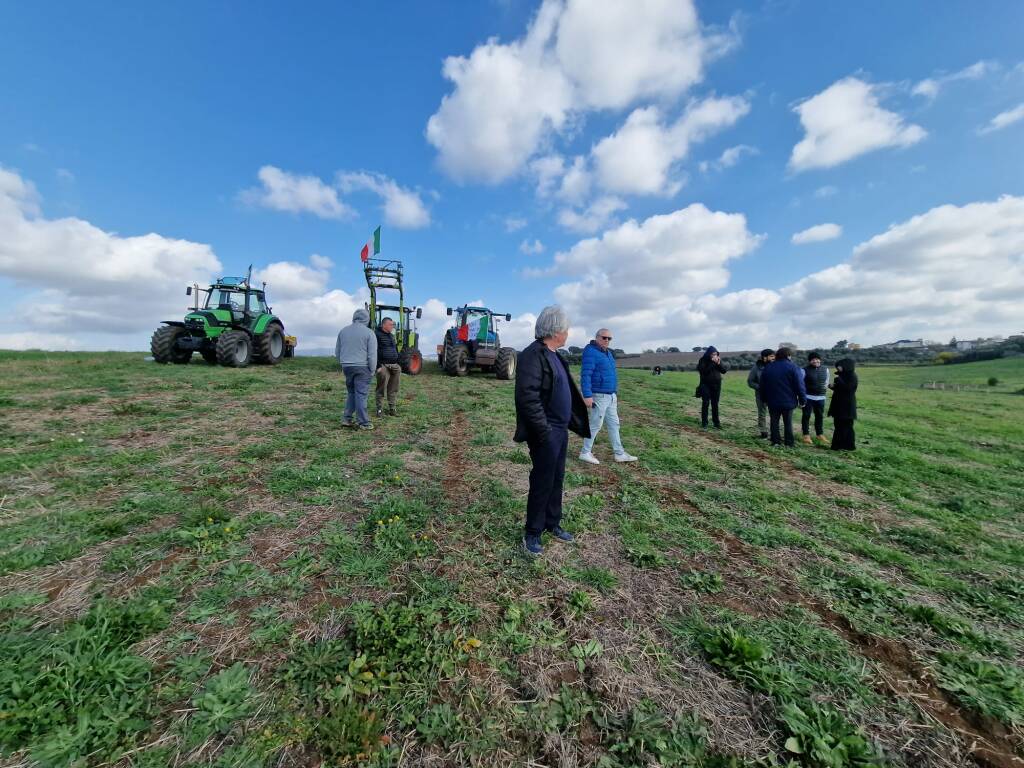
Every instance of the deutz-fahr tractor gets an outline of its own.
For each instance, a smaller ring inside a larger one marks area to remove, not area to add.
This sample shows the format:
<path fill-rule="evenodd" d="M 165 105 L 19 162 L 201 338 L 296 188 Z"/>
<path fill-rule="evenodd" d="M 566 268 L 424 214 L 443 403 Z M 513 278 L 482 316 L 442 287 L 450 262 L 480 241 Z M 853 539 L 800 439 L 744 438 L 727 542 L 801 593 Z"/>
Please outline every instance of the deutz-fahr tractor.
<path fill-rule="evenodd" d="M 182 321 L 164 321 L 164 325 L 156 330 L 151 339 L 151 350 L 154 360 L 159 363 L 187 364 L 197 350 L 207 363 L 233 367 L 246 367 L 252 362 L 275 365 L 285 357 L 294 357 L 295 336 L 285 336 L 283 323 L 266 303 L 266 284 L 259 289 L 251 287 L 251 266 L 247 277 L 223 277 L 208 288 L 202 290 L 196 285 L 187 288 L 186 294 L 194 297 L 194 307 Z M 201 306 L 200 292 L 206 294 Z"/>
<path fill-rule="evenodd" d="M 385 318 L 391 318 L 395 324 L 394 332 L 402 371 L 409 375 L 418 375 L 422 369 L 423 361 L 415 320 L 422 318 L 422 308 L 407 307 L 404 303 L 403 268 L 401 260 L 368 259 L 364 264 L 364 272 L 371 299 L 366 306 L 370 316 L 369 327 L 374 330 Z M 398 295 L 398 305 L 379 304 L 377 291 L 383 289 L 396 291 Z"/>
<path fill-rule="evenodd" d="M 515 348 L 501 346 L 497 326 L 499 320 L 511 321 L 511 314 L 495 314 L 488 308 L 464 305 L 455 309 L 447 307 L 447 315 L 456 317 L 454 326 L 446 330 L 443 343 L 437 347 L 439 364 L 450 376 L 466 376 L 474 366 L 487 373 L 494 372 L 497 379 L 508 380 L 515 378 L 517 355 Z"/>

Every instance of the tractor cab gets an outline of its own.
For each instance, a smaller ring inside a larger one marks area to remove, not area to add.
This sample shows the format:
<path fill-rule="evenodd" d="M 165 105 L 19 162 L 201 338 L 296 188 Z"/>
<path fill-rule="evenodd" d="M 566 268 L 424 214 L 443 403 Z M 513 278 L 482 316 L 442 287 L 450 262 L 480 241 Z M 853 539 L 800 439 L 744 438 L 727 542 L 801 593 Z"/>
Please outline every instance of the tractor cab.
<path fill-rule="evenodd" d="M 501 345 L 498 329 L 499 320 L 511 321 L 511 314 L 498 314 L 485 307 L 465 305 L 457 308 L 447 308 L 447 315 L 455 319 L 453 326 L 446 331 L 443 343 L 437 347 L 439 363 L 449 375 L 460 376 L 467 375 L 471 367 L 477 367 L 486 372 L 494 372 L 498 379 L 514 379 L 516 360 L 516 350 Z"/>

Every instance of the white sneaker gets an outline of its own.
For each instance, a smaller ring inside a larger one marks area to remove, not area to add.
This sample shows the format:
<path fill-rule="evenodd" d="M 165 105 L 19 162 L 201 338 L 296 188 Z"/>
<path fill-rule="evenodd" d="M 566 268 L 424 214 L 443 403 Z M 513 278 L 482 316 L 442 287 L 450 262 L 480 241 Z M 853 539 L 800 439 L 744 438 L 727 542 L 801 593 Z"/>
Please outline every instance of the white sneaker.
<path fill-rule="evenodd" d="M 621 463 L 634 462 L 638 460 L 638 457 L 626 453 L 616 454 L 614 457 L 615 461 Z"/>
<path fill-rule="evenodd" d="M 579 460 L 588 463 L 596 465 L 600 465 L 600 462 L 593 454 L 588 452 L 589 453 L 581 453 L 579 456 Z"/>

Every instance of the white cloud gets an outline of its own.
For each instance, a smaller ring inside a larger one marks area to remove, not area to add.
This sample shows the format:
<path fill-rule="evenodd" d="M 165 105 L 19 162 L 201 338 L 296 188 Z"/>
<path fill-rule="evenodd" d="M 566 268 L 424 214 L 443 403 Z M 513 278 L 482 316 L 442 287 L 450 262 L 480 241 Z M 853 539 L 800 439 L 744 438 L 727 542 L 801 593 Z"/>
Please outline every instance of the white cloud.
<path fill-rule="evenodd" d="M 505 232 L 512 233 L 518 231 L 526 227 L 528 223 L 526 219 L 517 217 L 507 217 L 504 221 Z"/>
<path fill-rule="evenodd" d="M 267 165 L 260 168 L 257 174 L 262 186 L 242 191 L 240 198 L 246 203 L 276 210 L 297 213 L 311 213 L 321 218 L 332 219 L 340 219 L 354 216 L 355 212 L 339 198 L 336 190 L 315 176 L 301 176 L 284 171 L 274 166 Z"/>
<path fill-rule="evenodd" d="M 427 123 L 426 138 L 438 151 L 440 166 L 456 180 L 498 183 L 516 174 L 558 134 L 576 125 L 588 111 L 625 108 L 643 98 L 669 102 L 703 79 L 705 63 L 735 43 L 735 34 L 710 34 L 702 28 L 692 0 L 635 0 L 631 3 L 590 0 L 545 0 L 522 38 L 503 44 L 493 37 L 466 56 L 447 57 L 442 72 L 454 87 Z"/>
<path fill-rule="evenodd" d="M 726 148 L 716 160 L 708 161 L 702 161 L 699 166 L 702 173 L 706 173 L 712 170 L 722 170 L 730 168 L 736 165 L 741 160 L 744 155 L 755 155 L 759 154 L 759 150 L 755 147 L 743 144 Z"/>
<path fill-rule="evenodd" d="M 205 283 L 223 268 L 209 245 L 152 234 L 127 237 L 105 231 L 79 218 L 48 219 L 42 216 L 39 197 L 33 185 L 16 173 L 0 168 L 0 276 L 18 284 L 24 297 L 18 306 L 9 307 L 2 318 L 8 342 L 38 347 L 48 337 L 55 348 L 69 347 L 68 340 L 102 339 L 102 346 L 112 348 L 129 343 L 139 349 L 160 320 L 182 315 L 186 305 L 185 286 L 193 282 Z"/>
<path fill-rule="evenodd" d="M 1024 119 L 1024 103 L 1013 108 L 1000 113 L 993 117 L 987 125 L 979 129 L 978 133 L 983 135 L 995 131 L 1003 129 Z"/>
<path fill-rule="evenodd" d="M 906 123 L 901 116 L 880 106 L 878 87 L 854 77 L 848 77 L 836 82 L 820 93 L 806 100 L 794 108 L 805 131 L 805 136 L 793 149 L 789 164 L 790 168 L 797 172 L 815 168 L 828 168 L 841 164 L 866 153 L 888 147 L 907 147 L 920 141 L 928 134 L 919 126 Z"/>
<path fill-rule="evenodd" d="M 821 242 L 836 239 L 842 235 L 842 227 L 834 223 L 823 223 L 806 229 L 794 234 L 791 239 L 792 243 L 798 245 Z"/>
<path fill-rule="evenodd" d="M 383 202 L 384 221 L 389 225 L 405 229 L 418 229 L 430 225 L 430 215 L 418 192 L 400 186 L 393 180 L 382 174 L 361 171 L 359 172 L 338 172 L 337 179 L 338 187 L 344 192 L 348 193 L 358 190 L 367 190 L 379 196 Z"/>
<path fill-rule="evenodd" d="M 532 242 L 528 240 L 523 240 L 519 247 L 520 252 L 526 255 L 537 255 L 544 252 L 544 247 L 540 240 L 535 238 Z"/>
<path fill-rule="evenodd" d="M 322 270 L 328 270 L 330 269 L 335 265 L 331 259 L 318 254 L 312 254 L 310 257 L 310 263 L 315 269 Z"/>
<path fill-rule="evenodd" d="M 586 158 L 577 155 L 572 164 L 566 171 L 562 178 L 557 197 L 571 204 L 577 205 L 581 204 L 589 194 L 591 186 L 591 175 L 587 168 Z"/>
<path fill-rule="evenodd" d="M 261 269 L 254 270 L 254 283 L 266 282 L 268 294 L 275 302 L 310 295 L 324 291 L 329 277 L 330 261 L 326 259 L 328 266 L 322 266 L 323 257 L 314 256 L 310 259 L 312 266 L 286 261 L 272 263 Z"/>
<path fill-rule="evenodd" d="M 75 175 L 69 170 L 65 168 L 58 168 L 55 173 L 58 180 L 64 183 L 73 183 L 75 180 Z"/>
<path fill-rule="evenodd" d="M 615 134 L 601 140 L 592 150 L 598 180 L 602 187 L 611 192 L 635 194 L 674 194 L 681 186 L 681 182 L 670 177 L 673 165 L 687 156 L 692 143 L 699 141 L 719 130 L 732 125 L 749 111 L 750 105 L 743 97 L 712 98 L 691 102 L 683 114 L 675 123 L 668 125 L 662 123 L 660 110 L 654 106 L 635 110 Z"/>
<path fill-rule="evenodd" d="M 79 349 L 80 345 L 78 340 L 65 335 L 32 331 L 28 332 L 6 333 L 0 334 L 0 349 L 19 350 L 39 349 L 51 351 L 67 351 Z"/>
<path fill-rule="evenodd" d="M 916 84 L 911 91 L 912 94 L 933 100 L 944 86 L 952 82 L 964 80 L 975 80 L 979 79 L 996 68 L 995 63 L 982 60 L 953 73 L 924 79 Z"/>
<path fill-rule="evenodd" d="M 825 185 L 816 189 L 813 194 L 814 198 L 823 199 L 836 195 L 839 191 L 837 187 L 833 185 Z"/>
<path fill-rule="evenodd" d="M 567 230 L 581 234 L 591 234 L 611 224 L 614 220 L 614 214 L 625 209 L 629 206 L 621 199 L 613 196 L 605 196 L 596 200 L 580 212 L 567 208 L 560 211 L 558 218 L 559 224 Z"/>

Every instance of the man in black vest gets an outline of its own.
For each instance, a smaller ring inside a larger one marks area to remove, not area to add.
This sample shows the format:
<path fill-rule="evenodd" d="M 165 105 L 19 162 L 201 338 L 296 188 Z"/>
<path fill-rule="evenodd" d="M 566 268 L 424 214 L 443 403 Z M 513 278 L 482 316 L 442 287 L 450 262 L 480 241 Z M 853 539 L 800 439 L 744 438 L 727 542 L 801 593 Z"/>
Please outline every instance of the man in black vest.
<path fill-rule="evenodd" d="M 803 369 L 804 381 L 807 393 L 802 415 L 802 426 L 803 442 L 809 445 L 813 443 L 810 434 L 810 418 L 813 413 L 815 424 L 815 431 L 818 441 L 822 444 L 829 444 L 823 434 L 823 420 L 828 386 L 830 378 L 828 369 L 822 363 L 820 354 L 812 351 L 808 356 L 808 363 Z"/>
<path fill-rule="evenodd" d="M 376 371 L 376 412 L 378 417 L 383 415 L 383 404 L 386 397 L 388 407 L 388 415 L 397 416 L 396 403 L 399 390 L 401 372 L 400 361 L 395 338 L 393 334 L 394 322 L 392 318 L 385 317 L 380 323 L 375 332 L 377 338 L 378 356 L 378 367 Z"/>

